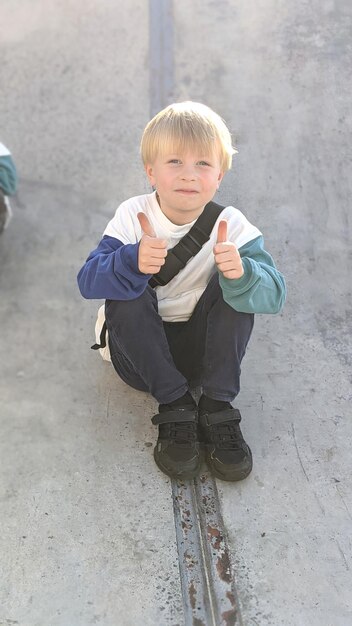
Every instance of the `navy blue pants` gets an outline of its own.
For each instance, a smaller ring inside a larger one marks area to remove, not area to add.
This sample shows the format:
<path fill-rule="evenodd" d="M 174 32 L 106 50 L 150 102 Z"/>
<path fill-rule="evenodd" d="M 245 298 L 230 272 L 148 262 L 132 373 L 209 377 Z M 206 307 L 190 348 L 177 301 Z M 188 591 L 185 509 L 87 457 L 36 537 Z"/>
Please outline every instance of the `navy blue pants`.
<path fill-rule="evenodd" d="M 240 391 L 240 366 L 254 325 L 254 315 L 238 312 L 224 302 L 217 273 L 212 278 L 197 304 L 189 321 L 171 323 L 163 322 L 158 312 L 158 304 L 155 291 L 148 285 L 144 293 L 137 299 L 125 301 L 107 300 L 105 308 L 110 350 L 113 366 L 123 381 L 135 389 L 150 392 L 159 403 L 167 404 L 182 396 L 190 387 L 201 386 L 204 394 L 216 400 L 232 401 Z"/>

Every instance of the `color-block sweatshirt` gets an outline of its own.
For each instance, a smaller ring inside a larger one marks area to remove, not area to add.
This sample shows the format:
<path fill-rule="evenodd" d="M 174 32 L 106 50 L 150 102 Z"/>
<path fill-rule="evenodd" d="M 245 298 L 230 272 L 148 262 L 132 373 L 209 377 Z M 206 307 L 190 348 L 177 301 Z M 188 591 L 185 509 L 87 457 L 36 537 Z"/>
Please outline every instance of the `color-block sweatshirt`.
<path fill-rule="evenodd" d="M 213 274 L 218 271 L 214 260 L 213 249 L 217 238 L 218 224 L 221 219 L 226 219 L 228 223 L 228 240 L 236 244 L 242 259 L 244 274 L 240 279 L 227 279 L 219 271 L 219 280 L 225 301 L 233 308 L 240 312 L 259 313 L 276 313 L 280 311 L 285 301 L 286 289 L 284 277 L 277 269 L 273 260 L 269 253 L 265 251 L 263 237 L 260 231 L 248 221 L 241 211 L 229 205 L 221 213 L 214 226 L 209 240 L 202 248 L 167 285 L 156 287 L 159 313 L 164 321 L 171 322 L 187 321 L 192 313 Z M 190 229 L 196 221 L 183 225 L 175 225 L 162 212 L 154 193 L 134 197 L 122 203 L 117 209 L 115 215 L 108 224 L 97 248 L 92 251 L 78 275 L 78 284 L 83 297 L 93 299 L 128 300 L 137 298 L 144 292 L 151 276 L 140 272 L 138 268 L 138 256 L 139 242 L 143 234 L 137 217 L 138 212 L 145 213 L 154 229 L 156 236 L 168 240 L 168 249 L 174 247 Z"/>
<path fill-rule="evenodd" d="M 0 143 L 0 190 L 2 190 L 5 195 L 12 195 L 16 192 L 17 184 L 17 174 L 16 170 L 15 165 L 10 152 L 4 144 Z"/>

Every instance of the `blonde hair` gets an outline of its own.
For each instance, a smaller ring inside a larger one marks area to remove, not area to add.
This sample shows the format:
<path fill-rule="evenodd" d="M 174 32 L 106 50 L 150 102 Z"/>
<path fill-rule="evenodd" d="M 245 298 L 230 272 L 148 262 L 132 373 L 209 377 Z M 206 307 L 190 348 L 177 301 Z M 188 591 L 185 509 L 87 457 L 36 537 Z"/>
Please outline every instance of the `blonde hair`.
<path fill-rule="evenodd" d="M 221 171 L 225 172 L 231 168 L 232 157 L 237 151 L 232 145 L 231 135 L 225 123 L 219 115 L 206 105 L 190 101 L 185 102 L 171 104 L 158 113 L 147 125 L 143 133 L 140 148 L 142 158 L 144 165 L 152 164 L 159 154 L 164 154 L 169 151 L 182 153 L 190 149 L 195 150 L 198 154 L 202 155 L 218 150 L 221 166 Z"/>

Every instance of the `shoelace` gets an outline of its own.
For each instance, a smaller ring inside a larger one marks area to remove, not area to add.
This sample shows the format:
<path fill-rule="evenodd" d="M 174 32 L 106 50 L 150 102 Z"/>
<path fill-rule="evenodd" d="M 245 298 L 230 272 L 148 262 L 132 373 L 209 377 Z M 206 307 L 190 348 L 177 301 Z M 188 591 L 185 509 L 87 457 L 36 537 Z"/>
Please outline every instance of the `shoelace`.
<path fill-rule="evenodd" d="M 172 440 L 179 445 L 189 445 L 196 441 L 197 437 L 197 428 L 195 422 L 172 422 L 172 423 L 160 425 L 160 433 L 164 437 L 168 439 Z"/>
<path fill-rule="evenodd" d="M 244 441 L 240 428 L 238 423 L 234 422 L 227 422 L 229 423 L 224 423 L 210 426 L 209 431 L 209 437 L 214 444 L 223 449 L 240 449 Z"/>

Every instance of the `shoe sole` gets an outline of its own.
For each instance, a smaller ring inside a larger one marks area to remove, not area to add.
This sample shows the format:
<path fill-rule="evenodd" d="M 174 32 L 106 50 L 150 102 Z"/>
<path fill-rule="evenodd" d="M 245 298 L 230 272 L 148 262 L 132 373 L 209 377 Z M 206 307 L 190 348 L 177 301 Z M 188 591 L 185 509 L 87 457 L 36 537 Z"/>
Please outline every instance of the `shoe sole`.
<path fill-rule="evenodd" d="M 156 464 L 160 470 L 171 478 L 178 480 L 190 480 L 196 477 L 199 473 L 201 468 L 202 462 L 202 455 L 199 456 L 199 462 L 197 468 L 193 470 L 180 471 L 177 473 L 169 468 L 163 465 L 160 461 L 157 452 L 157 446 L 154 449 L 154 459 Z"/>
<path fill-rule="evenodd" d="M 245 467 L 230 471 L 224 471 L 224 473 L 220 472 L 218 468 L 215 466 L 211 457 L 209 454 L 205 453 L 205 459 L 208 466 L 213 475 L 217 478 L 224 481 L 231 482 L 235 482 L 240 481 L 248 477 L 252 470 L 252 455 L 250 458 L 250 466 Z"/>

